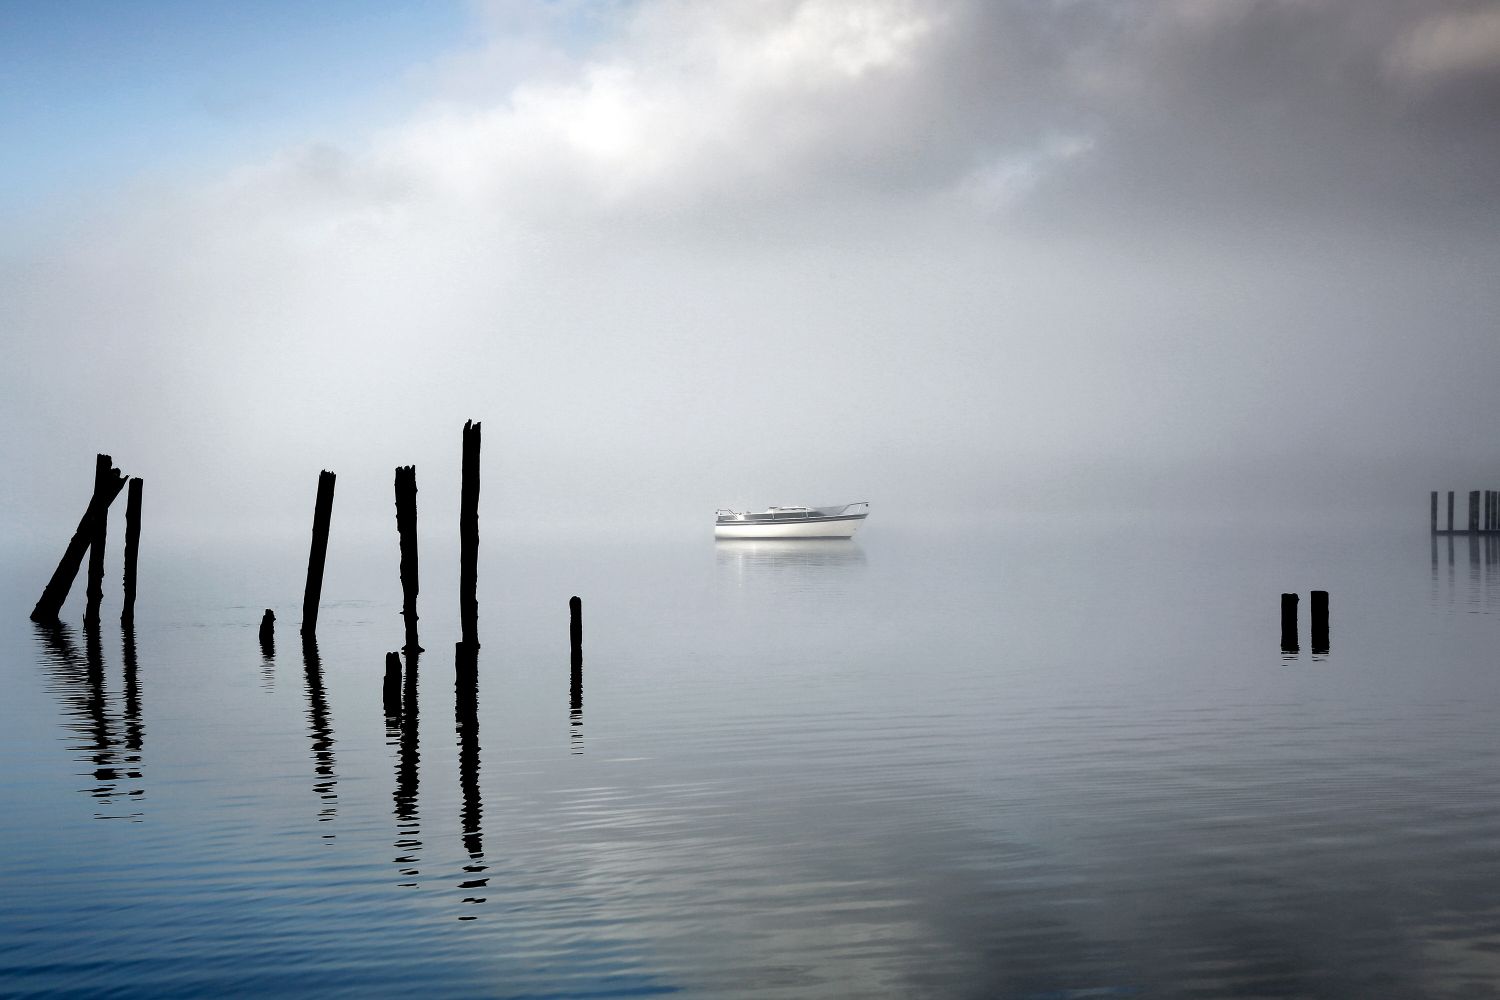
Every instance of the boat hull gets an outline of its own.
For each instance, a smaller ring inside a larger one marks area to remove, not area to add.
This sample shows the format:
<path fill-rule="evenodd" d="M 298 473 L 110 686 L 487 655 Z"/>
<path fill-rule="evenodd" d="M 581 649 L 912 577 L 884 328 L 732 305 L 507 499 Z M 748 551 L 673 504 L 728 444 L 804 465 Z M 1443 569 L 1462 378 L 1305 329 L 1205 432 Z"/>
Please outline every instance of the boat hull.
<path fill-rule="evenodd" d="M 715 539 L 785 539 L 850 538 L 866 518 L 856 517 L 780 522 L 739 522 L 717 523 L 715 529 Z"/>

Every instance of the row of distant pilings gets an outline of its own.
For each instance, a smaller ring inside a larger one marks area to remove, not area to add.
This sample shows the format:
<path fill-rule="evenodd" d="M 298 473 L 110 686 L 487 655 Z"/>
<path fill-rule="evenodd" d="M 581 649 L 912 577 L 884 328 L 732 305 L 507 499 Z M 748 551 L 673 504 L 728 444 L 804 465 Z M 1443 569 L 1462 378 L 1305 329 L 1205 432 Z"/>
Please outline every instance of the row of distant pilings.
<path fill-rule="evenodd" d="M 1446 491 L 1446 529 L 1439 529 L 1439 491 L 1430 491 L 1430 528 L 1432 535 L 1500 534 L 1500 490 L 1470 490 L 1468 494 L 1468 527 L 1464 529 L 1455 529 L 1455 491 Z"/>
<path fill-rule="evenodd" d="M 1310 592 L 1311 650 L 1314 654 L 1328 653 L 1330 647 L 1329 610 L 1329 595 L 1327 591 L 1315 590 Z M 1281 598 L 1281 647 L 1283 653 L 1298 653 L 1300 648 L 1298 622 L 1299 595 L 1295 593 L 1282 593 Z"/>
<path fill-rule="evenodd" d="M 63 606 L 87 551 L 89 558 L 85 623 L 97 625 L 103 590 L 104 558 L 109 508 L 128 482 L 122 624 L 133 624 L 141 515 L 142 479 L 128 479 L 113 463 L 110 455 L 97 455 L 93 494 L 63 556 L 30 616 L 33 621 L 49 626 L 58 624 Z M 460 514 L 460 650 L 472 654 L 479 649 L 477 585 L 479 522 L 481 424 L 470 419 L 463 427 Z M 403 599 L 404 651 L 410 661 L 422 651 L 418 637 L 419 556 L 417 542 L 416 469 L 412 465 L 396 467 L 394 487 Z M 323 469 L 319 476 L 302 610 L 301 633 L 305 643 L 315 641 L 336 481 L 335 473 Z M 570 602 L 570 635 L 575 673 L 581 666 L 581 601 L 575 595 Z M 275 614 L 267 608 L 258 632 L 263 646 L 274 641 Z"/>

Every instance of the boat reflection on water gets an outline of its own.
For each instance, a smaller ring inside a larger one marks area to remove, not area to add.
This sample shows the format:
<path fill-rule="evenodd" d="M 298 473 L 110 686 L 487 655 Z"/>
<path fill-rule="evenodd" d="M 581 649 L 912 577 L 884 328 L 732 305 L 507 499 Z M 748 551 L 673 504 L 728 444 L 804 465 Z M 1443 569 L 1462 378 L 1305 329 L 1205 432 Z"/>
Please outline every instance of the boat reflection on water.
<path fill-rule="evenodd" d="M 719 540 L 715 542 L 716 561 L 721 570 L 726 568 L 743 574 L 794 569 L 814 570 L 826 567 L 863 566 L 866 560 L 864 550 L 852 539 L 820 539 L 780 540 L 763 539 L 759 540 Z"/>
<path fill-rule="evenodd" d="M 715 542 L 715 556 L 722 593 L 737 595 L 734 602 L 741 603 L 747 598 L 756 605 L 768 603 L 780 613 L 812 612 L 807 598 L 841 595 L 864 576 L 866 556 L 859 544 L 847 539 L 807 539 L 803 540 L 723 540 Z"/>

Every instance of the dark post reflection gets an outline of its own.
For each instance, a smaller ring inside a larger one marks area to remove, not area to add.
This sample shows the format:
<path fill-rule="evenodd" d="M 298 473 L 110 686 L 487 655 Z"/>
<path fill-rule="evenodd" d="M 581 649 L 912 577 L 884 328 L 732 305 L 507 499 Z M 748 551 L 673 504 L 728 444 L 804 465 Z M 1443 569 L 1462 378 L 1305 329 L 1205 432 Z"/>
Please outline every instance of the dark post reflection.
<path fill-rule="evenodd" d="M 459 776 L 462 799 L 460 822 L 462 845 L 470 860 L 463 869 L 467 876 L 457 887 L 470 893 L 487 888 L 489 878 L 483 874 L 487 869 L 483 854 L 482 823 L 482 804 L 479 778 L 480 766 L 477 707 L 477 647 L 459 642 L 455 649 L 455 721 L 459 755 Z M 485 902 L 486 897 L 471 894 L 463 898 L 464 903 L 478 904 Z M 462 915 L 459 920 L 473 920 L 473 915 Z"/>
<path fill-rule="evenodd" d="M 116 812 L 112 807 L 120 796 L 131 799 L 145 795 L 142 787 L 120 790 L 121 780 L 138 781 L 142 778 L 140 765 L 144 736 L 133 634 L 126 632 L 125 721 L 123 727 L 111 712 L 104 677 L 104 665 L 99 622 L 85 626 L 84 650 L 81 656 L 67 627 L 61 624 L 36 625 L 36 633 L 47 651 L 43 661 L 49 665 L 54 691 L 63 702 L 64 726 L 83 741 L 73 745 L 94 785 L 83 790 L 96 800 L 96 819 L 140 819 L 140 811 Z"/>
<path fill-rule="evenodd" d="M 398 731 L 399 737 L 395 789 L 393 794 L 397 833 L 395 863 L 401 866 L 400 875 L 413 879 L 421 873 L 417 865 L 422 847 L 418 808 L 420 747 L 419 742 L 419 705 L 418 656 L 413 652 L 406 657 Z M 408 887 L 417 886 L 415 880 L 398 883 Z"/>
<path fill-rule="evenodd" d="M 321 662 L 315 638 L 309 634 L 303 637 L 303 655 L 308 703 L 308 715 L 311 740 L 311 755 L 317 779 L 312 787 L 324 804 L 317 817 L 321 823 L 333 820 L 337 815 L 336 762 L 332 747 L 335 741 L 331 732 L 329 709 L 321 671 Z M 327 833 L 324 838 L 333 838 L 333 833 Z"/>
<path fill-rule="evenodd" d="M 584 751 L 582 726 L 583 710 L 583 663 L 581 645 L 574 643 L 570 653 L 571 664 L 570 693 L 570 730 L 571 752 L 575 755 L 581 755 Z"/>
<path fill-rule="evenodd" d="M 267 608 L 258 631 L 258 636 L 262 659 L 262 688 L 268 691 L 274 689 L 275 663 L 274 613 Z"/>

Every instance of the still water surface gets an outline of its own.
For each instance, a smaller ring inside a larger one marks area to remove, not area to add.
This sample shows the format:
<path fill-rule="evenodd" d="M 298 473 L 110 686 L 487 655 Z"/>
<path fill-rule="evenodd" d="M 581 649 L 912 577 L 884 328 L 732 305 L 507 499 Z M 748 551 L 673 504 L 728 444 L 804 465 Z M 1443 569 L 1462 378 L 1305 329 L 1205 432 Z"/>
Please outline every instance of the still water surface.
<path fill-rule="evenodd" d="M 333 546 L 316 652 L 296 640 L 305 540 L 238 553 L 144 547 L 137 627 L 124 635 L 109 604 L 97 632 L 36 630 L 25 618 L 56 553 L 21 551 L 9 558 L 0 629 L 6 692 L 0 827 L 8 858 L 0 909 L 0 995 L 395 995 L 512 997 L 811 996 L 982 997 L 1500 997 L 1500 550 L 1399 532 L 1001 528 L 976 536 L 871 524 L 855 542 L 717 543 L 707 540 L 488 541 L 480 563 L 480 651 L 473 681 L 455 672 L 457 560 L 423 550 L 422 655 L 394 719 L 382 707 L 383 654 L 401 644 L 395 537 Z M 1279 594 L 1331 591 L 1331 650 L 1280 650 Z M 582 596 L 586 639 L 580 685 L 569 672 L 567 599 Z M 281 618 L 274 652 L 263 656 L 255 629 L 266 605 Z"/>

